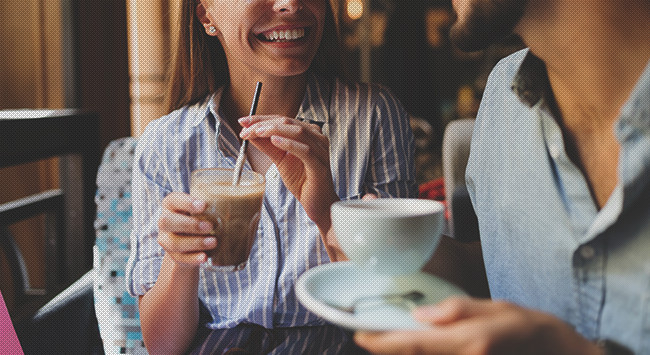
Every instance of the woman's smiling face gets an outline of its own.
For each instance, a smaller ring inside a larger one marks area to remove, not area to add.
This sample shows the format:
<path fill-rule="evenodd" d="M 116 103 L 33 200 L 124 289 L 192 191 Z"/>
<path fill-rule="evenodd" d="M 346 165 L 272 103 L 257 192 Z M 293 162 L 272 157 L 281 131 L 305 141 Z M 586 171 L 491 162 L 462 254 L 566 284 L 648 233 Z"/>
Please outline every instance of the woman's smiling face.
<path fill-rule="evenodd" d="M 308 69 L 319 46 L 321 40 L 326 12 L 329 5 L 326 0 L 201 0 L 196 14 L 207 29 L 211 25 L 217 29 L 213 34 L 218 37 L 224 49 L 231 74 L 255 75 L 290 76 L 301 74 Z"/>

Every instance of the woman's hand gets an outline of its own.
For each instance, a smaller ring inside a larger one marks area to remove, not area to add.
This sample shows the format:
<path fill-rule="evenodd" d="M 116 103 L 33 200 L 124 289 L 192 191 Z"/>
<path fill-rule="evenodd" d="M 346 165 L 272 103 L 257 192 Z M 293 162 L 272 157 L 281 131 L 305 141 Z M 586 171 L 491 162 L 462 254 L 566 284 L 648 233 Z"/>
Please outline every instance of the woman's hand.
<path fill-rule="evenodd" d="M 331 225 L 330 210 L 330 205 L 339 199 L 335 192 L 330 168 L 329 139 L 323 134 L 319 126 L 286 117 L 270 115 L 266 116 L 258 115 L 240 118 L 239 122 L 244 128 L 240 134 L 241 138 L 250 140 L 259 150 L 267 155 L 276 166 L 285 185 L 294 196 L 302 205 L 310 219 L 314 221 L 324 236 L 329 230 Z"/>
<path fill-rule="evenodd" d="M 600 354 L 599 349 L 558 318 L 547 314 L 523 308 L 510 303 L 466 298 L 451 298 L 435 306 L 426 306 L 415 309 L 414 315 L 418 321 L 432 325 L 432 327 L 420 330 L 373 333 L 360 332 L 355 335 L 355 339 L 358 344 L 372 352 L 383 354 Z"/>
<path fill-rule="evenodd" d="M 191 215 L 203 212 L 206 207 L 206 203 L 187 194 L 173 191 L 162 200 L 163 211 L 158 222 L 159 228 L 158 242 L 169 256 L 178 264 L 185 266 L 195 267 L 208 260 L 205 251 L 214 248 L 217 242 L 210 234 L 214 227 L 210 222 L 201 221 Z"/>

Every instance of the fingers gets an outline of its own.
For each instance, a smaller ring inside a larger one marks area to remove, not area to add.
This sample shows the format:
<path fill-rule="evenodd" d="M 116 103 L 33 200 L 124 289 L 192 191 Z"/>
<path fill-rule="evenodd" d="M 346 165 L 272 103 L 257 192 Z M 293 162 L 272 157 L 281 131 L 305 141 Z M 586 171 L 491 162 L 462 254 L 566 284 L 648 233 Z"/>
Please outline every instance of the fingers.
<path fill-rule="evenodd" d="M 159 232 L 157 242 L 173 260 L 179 263 L 191 265 L 198 265 L 206 261 L 205 250 L 213 249 L 217 244 L 216 238 L 210 236 L 214 229 L 212 223 L 200 220 L 190 215 L 205 211 L 206 203 L 187 194 L 173 191 L 162 200 L 163 210 L 158 221 Z"/>
<path fill-rule="evenodd" d="M 207 261 L 207 257 L 204 252 L 194 253 L 173 253 L 169 252 L 168 254 L 175 262 L 183 264 L 197 266 Z"/>
<path fill-rule="evenodd" d="M 271 143 L 280 150 L 288 152 L 295 156 L 309 167 L 328 167 L 329 169 L 328 157 L 324 157 L 323 151 L 298 141 L 275 135 L 271 137 Z M 307 173 L 312 172 L 315 170 L 307 168 Z"/>
<path fill-rule="evenodd" d="M 254 115 L 240 118 L 239 122 L 242 126 L 246 128 L 258 123 L 268 121 L 278 120 L 283 122 L 287 124 L 293 124 L 302 123 L 307 125 L 307 127 L 317 132 L 322 133 L 322 129 L 318 122 L 312 121 L 306 122 L 295 119 L 290 118 L 276 115 Z"/>
<path fill-rule="evenodd" d="M 158 243 L 164 248 L 166 252 L 175 253 L 194 253 L 214 248 L 216 245 L 216 237 L 190 236 L 184 236 L 171 233 L 159 233 L 158 238 Z"/>
<path fill-rule="evenodd" d="M 354 337 L 356 343 L 362 347 L 373 353 L 382 354 L 445 354 L 460 353 L 459 349 L 466 349 L 467 347 L 460 343 L 464 340 L 449 337 L 441 338 L 436 329 L 431 328 L 423 330 L 396 331 L 390 332 L 357 332 Z"/>
<path fill-rule="evenodd" d="M 162 202 L 162 205 L 164 209 L 175 212 L 189 215 L 190 214 L 194 214 L 202 212 L 206 207 L 205 202 L 195 198 L 187 194 L 179 192 L 172 192 L 165 197 Z"/>
<path fill-rule="evenodd" d="M 481 300 L 464 297 L 453 297 L 442 301 L 435 305 L 423 306 L 414 310 L 413 315 L 418 321 L 434 325 L 442 325 L 447 324 L 468 318 L 490 314 L 498 311 L 497 308 L 502 308 L 502 303 L 494 302 L 487 300 Z"/>
<path fill-rule="evenodd" d="M 209 221 L 202 221 L 194 217 L 178 213 L 165 209 L 164 209 L 158 222 L 159 230 L 165 232 L 181 234 L 189 234 L 187 235 L 197 234 L 202 235 L 209 234 L 213 231 L 214 227 Z"/>
<path fill-rule="evenodd" d="M 374 194 L 370 193 L 369 194 L 365 194 L 362 198 L 362 200 L 370 200 L 379 198 Z"/>
<path fill-rule="evenodd" d="M 500 301 L 495 302 L 458 298 L 445 300 L 437 307 L 426 307 L 418 309 L 415 313 L 420 319 L 458 319 L 443 325 L 435 324 L 427 329 L 376 333 L 360 332 L 355 335 L 355 341 L 361 346 L 374 353 L 389 354 L 483 354 L 491 353 L 506 354 L 537 353 L 543 354 L 552 353 L 582 353 L 576 349 L 585 350 L 590 343 L 559 319 L 547 314 L 522 308 L 516 305 Z"/>
<path fill-rule="evenodd" d="M 306 139 L 313 139 L 322 140 L 323 137 L 321 129 L 318 125 L 299 121 L 297 120 L 284 117 L 278 117 L 254 123 L 247 127 L 242 129 L 240 136 L 241 138 L 245 139 L 268 138 L 274 135 L 280 135 L 287 138 L 304 141 Z"/>
<path fill-rule="evenodd" d="M 280 136 L 288 139 L 295 140 L 308 145 L 315 142 L 325 148 L 328 148 L 328 140 L 322 133 L 321 128 L 317 125 L 285 117 L 277 116 L 250 116 L 250 124 L 243 129 L 240 135 L 243 139 L 269 138 L 273 136 Z"/>

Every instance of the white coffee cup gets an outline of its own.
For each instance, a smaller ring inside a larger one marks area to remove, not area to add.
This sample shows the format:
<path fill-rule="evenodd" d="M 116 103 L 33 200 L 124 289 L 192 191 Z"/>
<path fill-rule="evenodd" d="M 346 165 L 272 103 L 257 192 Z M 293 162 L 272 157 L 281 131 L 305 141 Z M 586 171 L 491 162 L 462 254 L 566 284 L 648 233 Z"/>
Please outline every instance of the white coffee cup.
<path fill-rule="evenodd" d="M 331 217 L 337 240 L 346 256 L 360 267 L 370 272 L 395 275 L 418 272 L 430 258 L 438 245 L 444 226 L 444 205 L 438 201 L 419 199 L 391 198 L 339 201 L 331 205 Z"/>

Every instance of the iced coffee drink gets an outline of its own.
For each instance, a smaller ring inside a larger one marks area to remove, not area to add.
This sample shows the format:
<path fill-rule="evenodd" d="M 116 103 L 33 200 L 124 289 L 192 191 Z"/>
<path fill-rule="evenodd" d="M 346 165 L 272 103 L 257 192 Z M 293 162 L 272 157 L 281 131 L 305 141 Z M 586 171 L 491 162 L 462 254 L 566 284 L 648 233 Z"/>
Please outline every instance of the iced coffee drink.
<path fill-rule="evenodd" d="M 232 271 L 240 270 L 244 268 L 248 259 L 254 240 L 258 226 L 265 185 L 264 177 L 260 174 L 249 171 L 243 171 L 239 185 L 232 185 L 233 170 L 227 169 L 214 168 L 197 170 L 192 173 L 190 184 L 190 194 L 194 197 L 204 200 L 208 205 L 203 213 L 195 215 L 198 219 L 211 222 L 214 227 L 214 234 L 217 240 L 217 245 L 214 249 L 207 251 L 208 263 L 206 267 L 219 270 Z"/>

